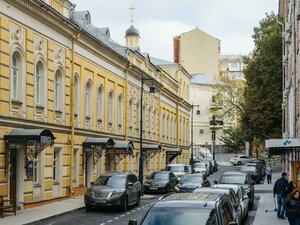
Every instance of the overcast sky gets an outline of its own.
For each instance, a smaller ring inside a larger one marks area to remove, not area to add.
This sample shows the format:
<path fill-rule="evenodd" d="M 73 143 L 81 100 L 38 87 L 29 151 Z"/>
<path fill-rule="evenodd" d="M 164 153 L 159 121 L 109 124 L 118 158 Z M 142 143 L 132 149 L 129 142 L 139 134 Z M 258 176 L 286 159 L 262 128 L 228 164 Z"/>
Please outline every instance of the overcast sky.
<path fill-rule="evenodd" d="M 173 41 L 173 37 L 196 27 L 204 31 L 221 40 L 221 54 L 248 54 L 253 48 L 253 42 L 251 36 L 253 33 L 253 27 L 258 26 L 261 19 L 265 17 L 265 13 L 278 12 L 278 0 L 69 0 L 76 5 L 76 11 L 88 10 L 91 15 L 92 23 L 99 27 L 109 27 L 112 39 L 125 46 L 125 32 L 130 26 L 131 12 L 129 9 L 132 3 L 136 9 L 134 12 L 134 26 L 139 30 L 141 39 L 140 44 L 141 51 L 150 53 L 150 56 L 173 61 L 173 52 L 172 47 Z"/>

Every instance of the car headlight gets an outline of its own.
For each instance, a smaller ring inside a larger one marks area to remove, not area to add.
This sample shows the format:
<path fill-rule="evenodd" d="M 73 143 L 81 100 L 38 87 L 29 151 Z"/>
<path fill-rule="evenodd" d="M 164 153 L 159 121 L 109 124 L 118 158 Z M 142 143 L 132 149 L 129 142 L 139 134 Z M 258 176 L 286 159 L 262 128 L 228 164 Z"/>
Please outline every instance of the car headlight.
<path fill-rule="evenodd" d="M 87 192 L 86 190 L 86 195 L 93 198 L 96 197 L 94 195 L 94 191 L 88 190 Z"/>
<path fill-rule="evenodd" d="M 107 198 L 120 197 L 123 193 L 123 191 L 121 190 L 115 190 L 117 191 L 110 192 L 107 197 Z"/>
<path fill-rule="evenodd" d="M 180 192 L 180 190 L 179 186 L 175 186 L 174 190 L 175 188 L 175 192 Z"/>

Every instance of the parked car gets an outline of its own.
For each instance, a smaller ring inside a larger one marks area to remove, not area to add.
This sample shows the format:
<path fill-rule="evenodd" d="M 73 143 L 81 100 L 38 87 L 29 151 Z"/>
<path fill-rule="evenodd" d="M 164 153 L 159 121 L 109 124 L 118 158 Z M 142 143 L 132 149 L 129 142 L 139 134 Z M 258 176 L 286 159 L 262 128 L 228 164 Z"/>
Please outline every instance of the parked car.
<path fill-rule="evenodd" d="M 197 188 L 202 187 L 210 187 L 210 183 L 207 179 L 205 175 L 201 173 L 197 173 L 199 174 L 187 174 L 182 177 L 179 182 L 176 186 L 175 188 L 175 192 L 191 192 Z"/>
<path fill-rule="evenodd" d="M 230 163 L 234 165 L 242 165 L 252 160 L 252 158 L 246 155 L 237 155 L 235 156 L 230 159 Z"/>
<path fill-rule="evenodd" d="M 197 193 L 216 194 L 227 194 L 229 197 L 229 201 L 228 201 L 232 206 L 232 208 L 234 208 L 235 215 L 238 219 L 238 222 L 241 223 L 242 221 L 242 207 L 240 203 L 240 201 L 233 189 L 229 188 L 225 189 L 216 188 L 212 187 L 213 188 L 198 188 L 193 191 L 193 193 Z"/>
<path fill-rule="evenodd" d="M 211 162 L 213 166 L 213 172 L 219 171 L 218 170 L 218 164 L 216 160 L 211 160 Z"/>
<path fill-rule="evenodd" d="M 164 192 L 168 193 L 174 190 L 175 187 L 178 181 L 177 182 L 177 178 L 175 175 L 172 171 L 158 171 L 151 173 L 151 175 L 147 177 L 146 181 L 144 183 L 144 191 L 145 193 L 154 192 Z"/>
<path fill-rule="evenodd" d="M 248 163 L 253 163 L 259 165 L 261 167 L 261 171 L 262 177 L 265 177 L 266 175 L 266 170 L 265 172 L 266 167 L 266 163 L 265 160 L 252 160 Z"/>
<path fill-rule="evenodd" d="M 242 172 L 236 171 L 227 171 L 222 174 L 219 180 L 215 180 L 214 183 L 217 184 L 235 184 L 242 185 L 243 188 L 245 192 L 249 198 L 250 199 L 249 204 L 249 209 L 251 210 L 253 206 L 254 202 L 254 187 L 255 181 L 253 181 L 250 175 L 250 174 Z"/>
<path fill-rule="evenodd" d="M 228 201 L 228 194 L 214 194 L 192 193 L 176 193 L 167 196 L 159 200 L 152 204 L 144 215 L 141 220 L 140 225 L 205 225 L 209 224 L 218 225 L 238 225 L 237 217 L 235 216 L 234 209 Z M 132 219 L 131 219 L 127 225 L 137 225 L 137 221 Z"/>
<path fill-rule="evenodd" d="M 123 212 L 127 211 L 127 206 L 135 204 L 139 205 L 141 197 L 141 185 L 137 178 L 135 174 L 129 173 L 104 173 L 97 178 L 95 182 L 91 182 L 91 187 L 87 189 L 84 197 L 84 201 L 87 211 L 94 207 L 103 206 L 108 207 L 106 206 L 119 207 Z"/>
<path fill-rule="evenodd" d="M 246 163 L 248 164 L 243 165 L 240 169 L 241 172 L 245 172 L 250 174 L 252 179 L 252 180 L 256 181 L 257 184 L 259 184 L 262 179 L 261 167 L 259 165 L 250 163 Z"/>
<path fill-rule="evenodd" d="M 209 171 L 208 164 L 204 162 L 200 162 L 198 163 L 194 163 L 193 166 L 194 173 L 202 173 L 206 175 L 207 176 L 209 176 Z"/>
<path fill-rule="evenodd" d="M 189 167 L 187 165 L 181 164 L 170 164 L 166 166 L 165 170 L 168 171 L 172 171 L 176 176 L 178 180 L 184 175 L 187 173 L 190 173 Z"/>
<path fill-rule="evenodd" d="M 240 223 L 245 220 L 248 216 L 249 208 L 249 198 L 245 192 L 242 186 L 241 185 L 229 184 L 218 184 L 216 185 L 215 185 L 211 188 L 228 189 L 233 189 L 236 195 L 239 200 L 239 203 L 241 207 L 242 211 L 242 220 L 239 220 Z"/>

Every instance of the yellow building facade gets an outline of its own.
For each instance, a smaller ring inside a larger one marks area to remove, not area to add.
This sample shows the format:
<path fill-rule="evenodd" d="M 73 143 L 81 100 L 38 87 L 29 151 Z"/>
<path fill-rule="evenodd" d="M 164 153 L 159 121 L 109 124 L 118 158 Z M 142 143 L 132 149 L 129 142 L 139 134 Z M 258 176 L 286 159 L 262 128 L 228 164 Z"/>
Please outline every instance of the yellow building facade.
<path fill-rule="evenodd" d="M 169 73 L 154 65 L 149 58 L 134 50 L 110 41 L 109 29 L 96 27 L 91 24 L 91 15 L 87 12 L 76 12 L 71 2 L 64 0 L 51 0 L 43 1 L 1 0 L 0 5 L 0 168 L 0 195 L 17 200 L 17 206 L 21 208 L 27 205 L 83 193 L 86 188 L 99 174 L 108 171 L 131 171 L 137 175 L 140 152 L 140 128 L 143 134 L 144 176 L 149 175 L 152 171 L 164 168 L 168 162 L 167 156 L 179 149 L 181 154 L 175 158 L 173 162 L 190 163 L 189 142 L 190 106 L 186 92 L 179 92 L 180 83 L 178 79 L 171 77 Z M 143 98 L 141 102 L 141 77 L 145 78 Z M 150 86 L 155 86 L 157 91 L 154 95 L 148 93 Z M 188 79 L 189 75 L 183 72 L 182 79 Z M 141 119 L 144 126 L 140 127 Z"/>

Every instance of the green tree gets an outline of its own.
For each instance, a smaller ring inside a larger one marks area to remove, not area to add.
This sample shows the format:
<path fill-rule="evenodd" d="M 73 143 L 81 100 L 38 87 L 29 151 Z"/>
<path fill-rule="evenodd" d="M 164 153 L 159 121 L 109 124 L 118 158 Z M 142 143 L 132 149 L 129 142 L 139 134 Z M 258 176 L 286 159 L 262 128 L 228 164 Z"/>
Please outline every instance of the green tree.
<path fill-rule="evenodd" d="M 253 36 L 255 47 L 251 55 L 245 58 L 245 67 L 244 71 L 246 82 L 244 95 L 245 99 L 243 106 L 243 113 L 241 119 L 242 130 L 247 134 L 249 140 L 252 141 L 255 137 L 260 140 L 264 140 L 270 138 L 281 138 L 281 124 L 282 114 L 281 110 L 282 94 L 282 34 L 281 27 L 277 22 L 278 19 L 274 13 L 269 14 L 266 14 L 266 18 L 262 19 L 259 27 L 255 27 Z"/>
<path fill-rule="evenodd" d="M 220 139 L 225 145 L 225 150 L 229 153 L 236 153 L 242 151 L 240 150 L 244 150 L 245 144 L 245 139 L 244 134 L 240 128 L 238 127 L 229 127 L 228 129 L 224 130 L 224 134 Z"/>

